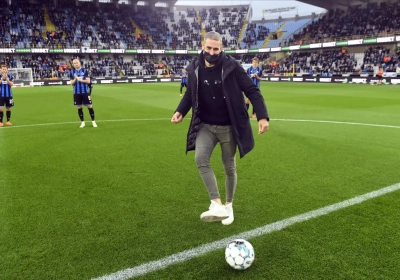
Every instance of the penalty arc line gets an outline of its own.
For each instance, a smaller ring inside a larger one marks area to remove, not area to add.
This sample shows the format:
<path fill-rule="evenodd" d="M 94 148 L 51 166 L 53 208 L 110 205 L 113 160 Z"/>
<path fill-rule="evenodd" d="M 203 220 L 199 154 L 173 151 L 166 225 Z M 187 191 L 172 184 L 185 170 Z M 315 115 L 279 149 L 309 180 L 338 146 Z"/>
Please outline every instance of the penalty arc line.
<path fill-rule="evenodd" d="M 393 125 L 377 124 L 366 123 L 352 122 L 339 121 L 325 120 L 316 120 L 298 119 L 294 119 L 278 118 L 276 119 L 271 119 L 270 122 L 278 121 L 289 122 L 302 122 L 317 123 L 340 124 L 348 125 L 365 126 L 374 127 L 393 128 L 400 129 L 400 126 Z M 59 125 L 74 124 L 79 124 L 79 122 L 61 122 L 49 123 L 33 124 L 19 125 L 4 127 L 2 127 L 0 131 L 5 129 L 18 128 L 32 127 L 45 126 Z M 97 123 L 108 122 L 118 122 L 151 121 L 166 121 L 171 119 L 169 118 L 139 118 L 137 119 L 126 119 L 104 120 L 96 120 Z M 191 118 L 188 115 L 186 119 Z M 257 119 L 250 119 L 255 121 Z"/>
<path fill-rule="evenodd" d="M 299 223 L 331 213 L 381 196 L 390 193 L 394 192 L 400 189 L 400 183 L 399 183 L 374 191 L 337 203 L 298 215 L 251 230 L 210 243 L 208 243 L 192 249 L 183 251 L 158 260 L 149 262 L 135 267 L 125 269 L 97 278 L 92 278 L 92 280 L 124 280 L 143 275 L 159 270 L 164 269 L 172 265 L 184 262 L 194 258 L 225 247 L 231 240 L 236 238 L 249 239 L 262 236 L 273 232 L 278 231 L 295 224 Z"/>

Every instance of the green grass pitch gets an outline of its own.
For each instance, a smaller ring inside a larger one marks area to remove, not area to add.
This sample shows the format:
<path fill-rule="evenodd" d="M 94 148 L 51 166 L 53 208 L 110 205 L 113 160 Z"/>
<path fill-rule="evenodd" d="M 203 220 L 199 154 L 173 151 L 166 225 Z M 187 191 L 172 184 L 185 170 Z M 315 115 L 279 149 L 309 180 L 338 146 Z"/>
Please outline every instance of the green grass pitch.
<path fill-rule="evenodd" d="M 162 258 L 196 247 L 395 184 L 399 182 L 400 129 L 395 127 L 380 127 L 324 122 L 296 122 L 286 120 L 318 120 L 400 126 L 400 86 L 389 86 L 277 83 L 263 83 L 261 88 L 271 116 L 270 131 L 257 137 L 257 123 L 252 121 L 256 144 L 255 149 L 243 159 L 238 159 L 238 184 L 234 203 L 235 221 L 231 226 L 201 222 L 199 215 L 209 207 L 209 199 L 194 162 L 194 153 L 185 154 L 185 144 L 189 118 L 176 126 L 169 121 L 179 101 L 179 83 L 95 85 L 92 96 L 98 128 L 92 128 L 88 111 L 84 109 L 87 127 L 78 129 L 80 123 L 73 101 L 71 87 L 13 88 L 16 107 L 12 111 L 12 128 L 0 128 L 0 279 L 55 279 L 60 280 L 91 279 Z M 394 192 L 251 240 L 257 259 L 247 271 L 234 271 L 225 261 L 223 248 L 176 265 L 141 276 L 137 279 L 397 279 L 400 274 L 400 229 L 399 192 Z M 224 174 L 218 145 L 211 161 L 224 199 Z"/>

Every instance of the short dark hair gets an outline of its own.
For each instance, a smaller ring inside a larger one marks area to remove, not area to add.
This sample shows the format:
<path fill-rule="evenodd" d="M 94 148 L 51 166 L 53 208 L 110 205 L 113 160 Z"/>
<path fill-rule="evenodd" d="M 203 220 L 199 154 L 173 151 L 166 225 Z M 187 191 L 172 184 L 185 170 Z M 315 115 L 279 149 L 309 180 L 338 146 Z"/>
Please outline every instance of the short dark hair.
<path fill-rule="evenodd" d="M 218 41 L 221 43 L 222 46 L 222 37 L 219 33 L 214 31 L 209 31 L 211 32 L 206 33 L 204 37 L 204 42 L 208 39 Z"/>

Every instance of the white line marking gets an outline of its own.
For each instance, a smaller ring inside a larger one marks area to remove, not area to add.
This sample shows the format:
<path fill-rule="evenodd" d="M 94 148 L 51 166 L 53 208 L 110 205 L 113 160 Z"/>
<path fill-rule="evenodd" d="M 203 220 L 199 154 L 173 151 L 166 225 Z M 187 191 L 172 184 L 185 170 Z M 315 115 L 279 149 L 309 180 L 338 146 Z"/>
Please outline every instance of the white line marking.
<path fill-rule="evenodd" d="M 233 236 L 188 250 L 181 252 L 159 260 L 150 262 L 131 268 L 126 269 L 104 276 L 97 278 L 93 278 L 93 280 L 123 280 L 142 275 L 159 270 L 164 269 L 171 265 L 183 262 L 218 249 L 224 248 L 229 241 L 236 238 L 248 239 L 268 234 L 275 231 L 279 231 L 291 225 L 329 214 L 330 213 L 369 200 L 400 189 L 400 183 L 375 191 L 338 203 L 283 220 Z M 376 127 L 395 128 L 399 130 L 400 126 L 377 124 L 320 120 L 284 119 L 271 119 L 271 121 L 303 122 L 341 124 Z M 150 118 L 146 119 L 130 119 L 108 120 L 96 121 L 99 122 L 117 122 L 140 121 L 154 121 L 171 120 L 168 118 Z M 58 123 L 50 123 L 23 125 L 8 127 L 4 128 L 17 128 L 41 126 L 59 125 L 68 124 L 77 124 L 77 122 L 60 122 Z"/>
<path fill-rule="evenodd" d="M 335 121 L 325 120 L 312 120 L 292 119 L 272 119 L 272 121 L 278 121 L 297 122 L 302 122 L 321 123 L 341 124 L 351 125 L 368 126 L 372 127 L 376 127 L 395 128 L 400 129 L 400 126 L 391 125 L 375 124 L 366 123 L 350 122 Z"/>
<path fill-rule="evenodd" d="M 400 183 L 399 183 L 371 192 L 334 204 L 308 212 L 261 227 L 210 243 L 188 250 L 175 254 L 165 258 L 150 262 L 134 267 L 118 271 L 114 273 L 97 278 L 92 278 L 92 280 L 123 280 L 147 274 L 159 270 L 164 269 L 171 265 L 180 263 L 211 252 L 215 250 L 224 248 L 232 239 L 239 238 L 248 239 L 257 237 L 281 230 L 292 225 L 328 214 L 366 201 L 395 191 L 400 190 Z"/>
<path fill-rule="evenodd" d="M 47 126 L 57 125 L 74 124 L 79 124 L 80 122 L 75 121 L 73 122 L 64 122 L 52 123 L 32 124 L 23 125 L 7 126 L 0 128 L 2 129 L 21 128 L 28 127 Z M 166 120 L 170 120 L 170 118 L 147 118 L 149 119 L 144 118 L 142 119 L 127 119 L 107 120 L 96 120 L 96 123 L 105 122 L 119 122 L 138 121 L 153 121 Z M 90 121 L 85 121 L 88 122 Z"/>
<path fill-rule="evenodd" d="M 352 125 L 365 126 L 376 127 L 393 128 L 400 129 L 400 126 L 393 125 L 375 124 L 366 123 L 350 122 L 339 121 L 323 120 L 318 120 L 296 119 L 281 119 L 271 119 L 271 122 L 277 121 L 294 122 L 301 122 L 320 123 L 339 124 Z M 70 124 L 79 124 L 79 121 L 72 122 L 68 122 L 48 123 L 36 124 L 18 125 L 7 127 L 2 127 L 0 130 L 4 129 L 17 128 L 31 127 L 44 126 L 61 125 Z M 105 120 L 96 120 L 97 123 L 106 122 L 119 122 L 142 121 L 163 121 L 170 120 L 170 118 L 142 118 L 140 119 L 127 119 Z M 184 120 L 188 120 L 191 116 L 187 116 Z M 256 121 L 256 119 L 252 119 L 250 120 Z"/>

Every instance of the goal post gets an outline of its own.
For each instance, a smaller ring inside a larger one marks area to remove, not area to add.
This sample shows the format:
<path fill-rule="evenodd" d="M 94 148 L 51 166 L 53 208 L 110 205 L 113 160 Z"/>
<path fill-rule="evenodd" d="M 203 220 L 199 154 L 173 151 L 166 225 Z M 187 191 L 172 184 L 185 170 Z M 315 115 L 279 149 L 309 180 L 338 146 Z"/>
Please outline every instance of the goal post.
<path fill-rule="evenodd" d="M 13 79 L 14 87 L 20 87 L 29 86 L 33 86 L 33 76 L 32 69 L 30 68 L 9 68 L 7 73 L 13 76 Z"/>

